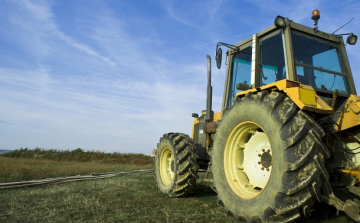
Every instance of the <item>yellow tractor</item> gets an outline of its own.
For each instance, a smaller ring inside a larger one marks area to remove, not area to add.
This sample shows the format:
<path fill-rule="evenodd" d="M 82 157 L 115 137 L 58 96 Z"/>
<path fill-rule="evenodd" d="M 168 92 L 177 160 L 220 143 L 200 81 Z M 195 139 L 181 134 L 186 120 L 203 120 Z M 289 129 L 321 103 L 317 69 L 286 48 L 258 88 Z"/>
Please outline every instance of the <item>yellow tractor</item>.
<path fill-rule="evenodd" d="M 275 17 L 274 25 L 235 45 L 219 42 L 216 47 L 216 65 L 220 69 L 222 62 L 222 46 L 227 47 L 226 57 L 227 67 L 221 112 L 214 113 L 211 108 L 212 93 L 210 56 L 208 61 L 207 105 L 201 116 L 194 114 L 192 137 L 181 133 L 169 133 L 160 138 L 155 155 L 155 178 L 159 190 L 171 197 L 187 196 L 194 192 L 199 169 L 207 170 L 204 179 L 212 183 L 212 188 L 217 194 L 217 203 L 224 207 L 225 213 L 239 220 L 250 222 L 290 222 L 298 218 L 309 215 L 314 202 L 323 202 L 333 206 L 339 211 L 343 211 L 355 221 L 360 222 L 359 208 L 360 202 L 356 199 L 360 194 L 360 96 L 356 96 L 356 91 L 342 36 L 347 36 L 346 45 L 355 45 L 358 37 L 352 33 L 342 34 L 327 33 L 319 30 L 317 24 L 320 14 L 318 10 L 314 10 L 312 16 L 315 28 L 307 27 L 280 16 Z"/>

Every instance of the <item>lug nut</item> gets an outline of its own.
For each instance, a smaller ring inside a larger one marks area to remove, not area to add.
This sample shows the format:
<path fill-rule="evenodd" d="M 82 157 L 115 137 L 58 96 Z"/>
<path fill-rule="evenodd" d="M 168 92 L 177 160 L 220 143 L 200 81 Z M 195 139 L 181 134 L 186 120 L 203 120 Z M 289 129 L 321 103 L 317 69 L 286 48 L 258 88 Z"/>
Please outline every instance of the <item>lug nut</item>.
<path fill-rule="evenodd" d="M 264 167 L 261 167 L 261 170 L 264 170 Z"/>
<path fill-rule="evenodd" d="M 266 168 L 267 171 L 269 171 L 269 168 Z"/>
<path fill-rule="evenodd" d="M 259 157 L 261 157 L 261 154 L 258 154 Z"/>

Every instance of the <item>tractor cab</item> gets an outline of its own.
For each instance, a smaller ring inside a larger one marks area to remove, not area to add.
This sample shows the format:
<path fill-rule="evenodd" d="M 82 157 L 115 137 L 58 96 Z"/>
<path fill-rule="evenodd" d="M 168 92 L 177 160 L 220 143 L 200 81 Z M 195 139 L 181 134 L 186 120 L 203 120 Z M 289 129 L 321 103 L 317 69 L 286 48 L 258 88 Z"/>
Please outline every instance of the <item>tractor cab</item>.
<path fill-rule="evenodd" d="M 317 24 L 316 15 L 319 15 L 318 11 L 314 10 L 312 19 L 316 20 L 316 27 L 312 28 L 301 25 L 281 16 L 277 16 L 272 26 L 235 45 L 226 44 L 221 42 L 217 44 L 216 54 L 217 66 L 221 68 L 221 57 L 222 51 L 220 46 L 230 47 L 226 54 L 228 62 L 222 108 L 222 112 L 226 109 L 231 107 L 234 99 L 236 95 L 246 90 L 259 88 L 279 81 L 284 79 L 299 82 L 303 85 L 309 86 L 331 107 L 334 90 L 337 96 L 348 98 L 350 94 L 356 94 L 356 90 L 354 84 L 342 36 L 348 35 L 347 42 L 350 46 L 356 43 L 357 37 L 351 33 L 338 35 L 334 34 L 330 34 L 317 30 Z"/>

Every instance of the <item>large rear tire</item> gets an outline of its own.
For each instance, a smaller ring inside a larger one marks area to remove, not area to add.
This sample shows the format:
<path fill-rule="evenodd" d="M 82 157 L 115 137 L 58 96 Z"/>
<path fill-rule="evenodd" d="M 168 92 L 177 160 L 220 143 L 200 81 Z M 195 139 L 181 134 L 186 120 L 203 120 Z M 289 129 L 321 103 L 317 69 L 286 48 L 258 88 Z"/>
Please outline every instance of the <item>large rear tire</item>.
<path fill-rule="evenodd" d="M 278 92 L 261 91 L 257 93 L 247 93 L 242 99 L 238 98 L 233 106 L 225 115 L 220 124 L 215 137 L 213 150 L 211 151 L 212 161 L 211 167 L 214 177 L 213 187 L 218 194 L 218 203 L 225 208 L 226 213 L 238 220 L 245 220 L 249 222 L 288 222 L 300 217 L 301 213 L 308 214 L 311 207 L 316 199 L 319 200 L 322 180 L 319 165 L 324 166 L 324 160 L 330 156 L 329 152 L 321 140 L 324 135 L 323 129 L 309 116 L 298 108 L 291 99 Z"/>
<path fill-rule="evenodd" d="M 198 178 L 197 171 L 199 167 L 197 161 L 198 158 L 195 152 L 195 147 L 193 141 L 188 135 L 179 133 L 168 133 L 161 137 L 157 149 L 155 159 L 155 177 L 157 185 L 160 191 L 171 197 L 177 197 L 190 195 L 195 191 L 196 181 Z"/>

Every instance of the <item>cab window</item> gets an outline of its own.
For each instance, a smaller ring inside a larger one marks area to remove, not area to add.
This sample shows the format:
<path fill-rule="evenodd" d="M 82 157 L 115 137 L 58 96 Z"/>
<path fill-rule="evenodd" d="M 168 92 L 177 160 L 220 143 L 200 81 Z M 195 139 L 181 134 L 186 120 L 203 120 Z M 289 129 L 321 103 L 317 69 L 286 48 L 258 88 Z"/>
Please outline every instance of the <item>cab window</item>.
<path fill-rule="evenodd" d="M 261 40 L 260 45 L 261 54 L 260 67 L 261 67 L 260 72 L 261 76 L 260 80 L 262 85 L 270 84 L 275 82 L 286 78 L 285 66 L 284 51 L 281 32 L 278 33 L 268 38 Z"/>
<path fill-rule="evenodd" d="M 248 47 L 243 50 L 242 50 L 233 56 L 232 66 L 231 79 L 231 83 L 229 91 L 228 104 L 226 106 L 231 107 L 234 98 L 237 93 L 243 91 L 241 90 L 236 89 L 236 84 L 241 83 L 246 84 L 250 86 L 251 84 L 251 67 L 252 51 L 252 47 Z"/>
<path fill-rule="evenodd" d="M 298 81 L 304 84 L 313 86 L 316 90 L 333 91 L 337 88 L 340 93 L 348 93 L 347 81 L 340 57 L 338 46 L 335 44 L 298 33 L 292 31 L 291 35 L 293 47 L 293 51 L 295 62 Z"/>

